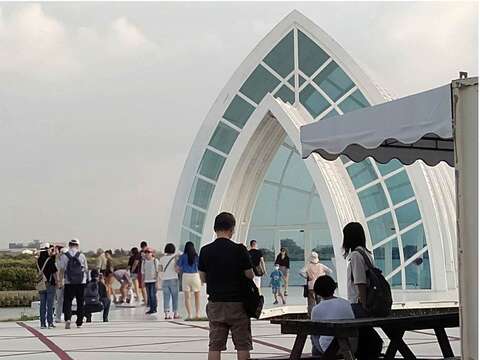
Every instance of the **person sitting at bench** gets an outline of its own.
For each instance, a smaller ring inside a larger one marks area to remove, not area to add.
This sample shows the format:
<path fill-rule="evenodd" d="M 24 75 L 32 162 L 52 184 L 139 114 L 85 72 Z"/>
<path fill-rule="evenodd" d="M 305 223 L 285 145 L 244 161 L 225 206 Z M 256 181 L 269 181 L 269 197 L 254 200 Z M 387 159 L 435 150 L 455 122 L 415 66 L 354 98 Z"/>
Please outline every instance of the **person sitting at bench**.
<path fill-rule="evenodd" d="M 350 302 L 343 298 L 334 296 L 334 293 L 337 288 L 337 284 L 331 276 L 327 275 L 323 275 L 318 277 L 314 284 L 314 291 L 317 296 L 321 298 L 320 303 L 314 306 L 312 310 L 311 317 L 311 321 L 334 320 L 346 320 L 355 318 Z M 318 356 L 325 352 L 333 339 L 333 336 L 319 336 L 311 335 L 312 345 L 312 355 Z M 350 343 L 353 351 L 355 351 L 357 346 L 357 338 L 350 338 Z"/>

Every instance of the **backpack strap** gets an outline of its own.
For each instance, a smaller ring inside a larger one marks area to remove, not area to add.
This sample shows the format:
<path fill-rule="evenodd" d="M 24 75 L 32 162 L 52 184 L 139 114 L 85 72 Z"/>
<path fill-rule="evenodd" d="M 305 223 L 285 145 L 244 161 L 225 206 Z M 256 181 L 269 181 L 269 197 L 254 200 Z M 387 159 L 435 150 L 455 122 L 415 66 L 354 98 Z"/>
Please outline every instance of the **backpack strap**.
<path fill-rule="evenodd" d="M 354 251 L 356 251 L 361 254 L 366 264 L 369 269 L 373 269 L 374 267 L 370 259 L 367 254 L 363 251 L 363 249 L 356 248 Z"/>
<path fill-rule="evenodd" d="M 39 271 L 43 273 L 43 272 L 45 268 L 47 263 L 50 259 L 48 256 L 47 258 L 43 264 L 41 268 L 39 266 L 37 261 L 37 267 Z"/>
<path fill-rule="evenodd" d="M 164 274 L 165 273 L 168 267 L 171 263 L 176 257 L 175 254 L 168 262 L 163 270 Z"/>
<path fill-rule="evenodd" d="M 68 259 L 71 259 L 73 257 L 71 255 L 68 251 L 64 254 L 66 255 Z"/>
<path fill-rule="evenodd" d="M 73 256 L 78 259 L 80 255 L 80 251 L 79 251 Z"/>

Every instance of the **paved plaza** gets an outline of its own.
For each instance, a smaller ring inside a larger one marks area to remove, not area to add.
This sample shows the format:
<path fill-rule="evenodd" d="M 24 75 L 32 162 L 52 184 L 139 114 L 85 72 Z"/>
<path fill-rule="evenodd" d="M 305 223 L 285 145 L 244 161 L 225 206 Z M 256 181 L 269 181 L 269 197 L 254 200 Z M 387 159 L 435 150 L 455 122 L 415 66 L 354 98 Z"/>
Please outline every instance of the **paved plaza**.
<path fill-rule="evenodd" d="M 62 323 L 56 329 L 41 330 L 38 321 L 16 322 L 0 322 L 0 358 L 10 358 L 15 360 L 74 359 L 82 360 L 117 359 L 206 359 L 208 346 L 208 323 L 204 321 L 199 322 L 163 320 L 163 315 L 145 316 L 143 307 L 112 309 L 109 323 L 100 322 L 100 314 L 95 314 L 92 323 L 85 324 L 79 330 L 73 325 L 71 330 L 65 330 Z M 252 321 L 254 344 L 253 357 L 258 358 L 286 355 L 293 345 L 294 336 L 280 334 L 280 326 L 272 325 L 266 320 Z M 406 342 L 419 357 L 440 358 L 441 354 L 432 331 L 410 332 L 405 335 Z M 458 329 L 447 330 L 454 351 L 457 356 L 460 351 L 460 342 L 458 336 Z M 236 359 L 232 343 L 229 341 L 228 349 L 223 359 Z M 309 351 L 308 342 L 305 351 Z M 385 339 L 385 345 L 389 344 Z"/>

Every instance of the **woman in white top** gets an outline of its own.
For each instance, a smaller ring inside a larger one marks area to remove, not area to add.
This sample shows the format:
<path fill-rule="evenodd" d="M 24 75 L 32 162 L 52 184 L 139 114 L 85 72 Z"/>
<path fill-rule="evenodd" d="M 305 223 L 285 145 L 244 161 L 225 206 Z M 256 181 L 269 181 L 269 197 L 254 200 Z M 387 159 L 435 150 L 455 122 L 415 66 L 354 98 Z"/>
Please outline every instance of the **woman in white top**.
<path fill-rule="evenodd" d="M 145 257 L 142 261 L 141 270 L 142 279 L 146 289 L 149 309 L 145 314 L 153 314 L 157 312 L 157 285 L 159 278 L 159 262 L 154 256 L 154 250 L 150 247 L 146 247 L 143 251 Z"/>
<path fill-rule="evenodd" d="M 310 317 L 313 308 L 317 303 L 316 298 L 317 300 L 314 290 L 314 285 L 316 280 L 321 276 L 326 275 L 332 273 L 332 270 L 328 267 L 320 263 L 318 253 L 312 252 L 309 258 L 309 263 L 301 270 L 300 275 L 307 279 L 308 291 L 308 313 Z"/>
<path fill-rule="evenodd" d="M 178 311 L 178 300 L 179 286 L 178 275 L 176 271 L 176 265 L 175 244 L 170 243 L 165 246 L 165 254 L 160 260 L 160 270 L 162 274 L 161 278 L 162 282 L 163 299 L 163 303 L 165 315 L 165 319 L 172 319 L 170 318 L 179 319 L 180 317 Z M 171 302 L 172 307 L 169 306 Z M 171 312 L 173 312 L 173 317 L 171 313 Z"/>

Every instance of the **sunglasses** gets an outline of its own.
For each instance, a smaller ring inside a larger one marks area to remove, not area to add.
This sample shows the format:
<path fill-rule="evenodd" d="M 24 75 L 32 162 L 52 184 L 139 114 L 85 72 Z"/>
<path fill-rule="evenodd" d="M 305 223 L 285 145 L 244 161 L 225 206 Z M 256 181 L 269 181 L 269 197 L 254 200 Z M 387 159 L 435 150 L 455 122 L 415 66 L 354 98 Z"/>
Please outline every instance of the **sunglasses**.
<path fill-rule="evenodd" d="M 147 254 L 148 253 L 151 253 L 151 251 L 143 251 Z"/>

